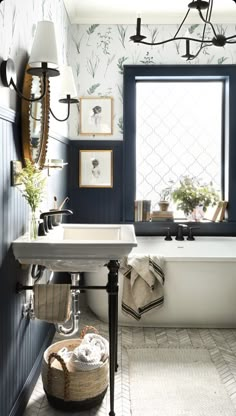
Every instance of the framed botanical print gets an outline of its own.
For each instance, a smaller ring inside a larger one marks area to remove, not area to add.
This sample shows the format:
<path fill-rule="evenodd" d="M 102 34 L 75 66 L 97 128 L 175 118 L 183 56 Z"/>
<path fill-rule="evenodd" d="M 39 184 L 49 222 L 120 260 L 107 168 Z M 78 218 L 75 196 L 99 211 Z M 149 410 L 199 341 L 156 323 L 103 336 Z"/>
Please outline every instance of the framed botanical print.
<path fill-rule="evenodd" d="M 80 150 L 79 159 L 79 187 L 84 188 L 113 188 L 113 150 Z"/>
<path fill-rule="evenodd" d="M 104 136 L 113 134 L 113 99 L 110 97 L 80 97 L 80 135 L 100 135 Z"/>

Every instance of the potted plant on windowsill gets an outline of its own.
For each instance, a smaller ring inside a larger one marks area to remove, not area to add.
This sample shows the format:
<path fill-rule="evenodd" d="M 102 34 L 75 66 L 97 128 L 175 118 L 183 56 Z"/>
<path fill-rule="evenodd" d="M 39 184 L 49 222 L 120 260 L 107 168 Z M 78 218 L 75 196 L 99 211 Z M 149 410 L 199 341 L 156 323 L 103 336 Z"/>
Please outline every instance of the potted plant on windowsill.
<path fill-rule="evenodd" d="M 158 203 L 159 207 L 160 207 L 160 211 L 167 211 L 170 203 L 172 187 L 165 187 L 160 193 L 160 199 Z"/>
<path fill-rule="evenodd" d="M 179 186 L 174 189 L 172 193 L 172 199 L 177 205 L 177 209 L 182 210 L 188 219 L 196 221 L 201 219 L 209 206 L 214 206 L 219 200 L 219 195 L 210 182 L 210 184 L 201 184 L 197 178 L 185 176 L 180 180 Z"/>

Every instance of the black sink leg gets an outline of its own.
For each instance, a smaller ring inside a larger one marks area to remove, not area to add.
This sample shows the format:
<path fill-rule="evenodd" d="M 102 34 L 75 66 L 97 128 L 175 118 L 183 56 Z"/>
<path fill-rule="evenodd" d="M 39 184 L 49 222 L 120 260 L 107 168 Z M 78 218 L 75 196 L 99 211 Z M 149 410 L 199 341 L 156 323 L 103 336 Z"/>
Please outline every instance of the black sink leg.
<path fill-rule="evenodd" d="M 112 260 L 106 265 L 109 270 L 108 277 L 107 289 L 108 295 L 108 306 L 109 328 L 109 366 L 110 388 L 110 409 L 109 416 L 115 416 L 114 407 L 114 387 L 115 371 L 117 371 L 117 351 L 118 329 L 118 278 L 119 262 L 116 260 Z"/>

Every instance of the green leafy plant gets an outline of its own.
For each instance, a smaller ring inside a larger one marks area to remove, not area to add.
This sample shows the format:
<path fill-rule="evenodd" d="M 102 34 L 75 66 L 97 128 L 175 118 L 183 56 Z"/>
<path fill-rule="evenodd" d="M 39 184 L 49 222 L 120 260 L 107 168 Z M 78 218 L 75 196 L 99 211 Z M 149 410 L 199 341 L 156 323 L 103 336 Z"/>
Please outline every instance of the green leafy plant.
<path fill-rule="evenodd" d="M 209 206 L 215 206 L 219 199 L 219 194 L 215 190 L 211 183 L 207 185 L 208 184 L 201 184 L 197 178 L 185 176 L 180 181 L 179 187 L 175 188 L 172 193 L 172 198 L 175 203 L 177 203 L 177 208 L 183 211 L 187 215 L 191 214 L 197 206 L 202 206 L 203 211 L 205 212 Z"/>
<path fill-rule="evenodd" d="M 43 177 L 42 172 L 37 166 L 32 164 L 27 158 L 25 161 L 25 167 L 21 170 L 17 176 L 22 184 L 22 187 L 19 188 L 23 196 L 26 200 L 31 208 L 32 212 L 36 211 L 43 199 L 46 182 L 46 177 Z"/>

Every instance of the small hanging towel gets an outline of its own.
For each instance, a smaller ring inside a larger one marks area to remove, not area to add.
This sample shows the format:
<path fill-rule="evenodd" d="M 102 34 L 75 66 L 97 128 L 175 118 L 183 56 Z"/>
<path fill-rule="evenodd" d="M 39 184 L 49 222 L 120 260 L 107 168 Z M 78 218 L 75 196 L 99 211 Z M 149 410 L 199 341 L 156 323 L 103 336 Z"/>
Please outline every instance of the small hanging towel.
<path fill-rule="evenodd" d="M 71 299 L 70 284 L 35 284 L 33 288 L 34 294 L 34 309 L 35 317 L 42 320 L 52 323 L 63 323 L 70 318 L 71 306 Z"/>
<path fill-rule="evenodd" d="M 136 319 L 139 320 L 143 314 L 154 308 L 162 305 L 164 301 L 163 288 L 165 278 L 164 275 L 164 260 L 163 256 L 136 255 L 134 256 L 125 257 L 122 261 L 120 270 L 123 275 L 123 286 L 122 307 L 122 311 Z"/>

